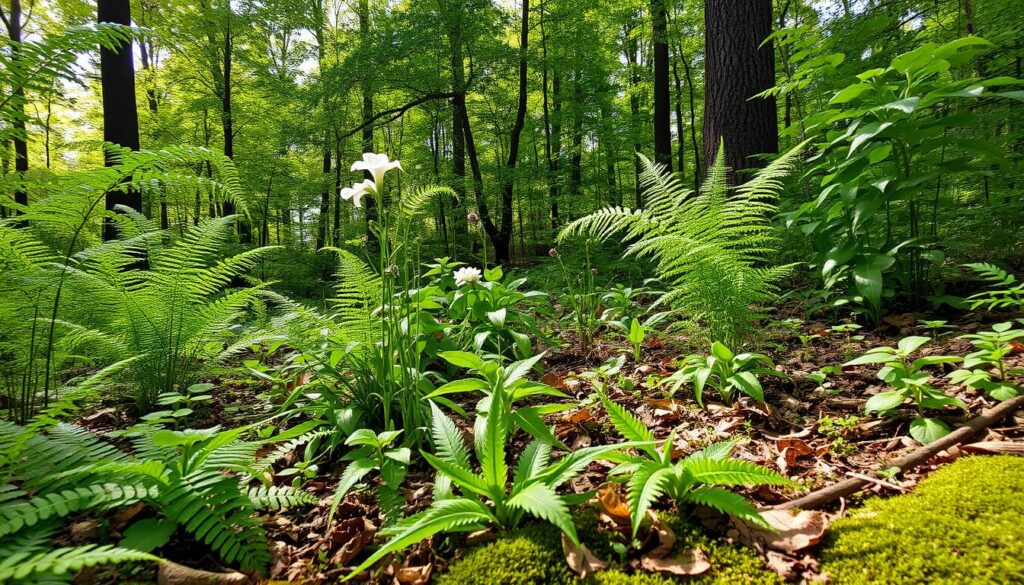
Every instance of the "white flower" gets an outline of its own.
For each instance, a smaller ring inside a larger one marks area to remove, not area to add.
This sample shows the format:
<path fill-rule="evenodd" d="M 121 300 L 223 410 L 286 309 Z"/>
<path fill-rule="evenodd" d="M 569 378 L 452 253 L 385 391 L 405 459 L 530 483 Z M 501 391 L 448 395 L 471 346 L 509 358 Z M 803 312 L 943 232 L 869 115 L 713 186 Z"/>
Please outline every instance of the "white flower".
<path fill-rule="evenodd" d="M 457 287 L 461 287 L 465 284 L 471 284 L 479 282 L 481 278 L 481 270 L 473 267 L 463 267 L 453 272 Z"/>
<path fill-rule="evenodd" d="M 383 183 L 383 178 L 386 171 L 397 168 L 402 169 L 400 161 L 391 161 L 386 154 L 364 153 L 362 156 L 362 160 L 354 162 L 351 167 L 352 171 L 362 170 L 370 173 L 377 188 L 379 190 Z"/>
<path fill-rule="evenodd" d="M 352 199 L 354 204 L 357 208 L 361 207 L 361 198 L 365 195 L 373 193 L 376 187 L 373 181 L 367 179 L 354 184 L 350 187 L 345 188 L 341 190 L 340 195 L 343 199 L 347 200 Z"/>

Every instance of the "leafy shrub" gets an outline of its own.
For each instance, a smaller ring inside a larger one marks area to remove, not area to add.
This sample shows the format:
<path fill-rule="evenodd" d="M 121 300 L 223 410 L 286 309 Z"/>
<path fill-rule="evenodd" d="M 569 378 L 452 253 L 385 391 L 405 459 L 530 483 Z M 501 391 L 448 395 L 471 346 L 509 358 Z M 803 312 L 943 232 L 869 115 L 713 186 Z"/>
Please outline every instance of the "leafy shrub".
<path fill-rule="evenodd" d="M 1024 556 L 1024 501 L 1020 497 L 1024 484 L 1024 459 L 1008 456 L 979 456 L 963 458 L 941 469 L 922 481 L 912 493 L 886 499 L 871 499 L 863 510 L 835 523 L 830 530 L 822 556 L 822 569 L 837 583 L 860 584 L 874 583 L 909 584 L 925 583 L 953 585 L 963 583 L 988 584 L 1024 582 L 1024 566 L 1019 562 Z"/>
<path fill-rule="evenodd" d="M 742 393 L 760 402 L 764 402 L 763 388 L 757 376 L 768 375 L 781 375 L 772 368 L 773 362 L 768 356 L 759 353 L 745 352 L 736 354 L 722 343 L 716 341 L 711 346 L 710 355 L 692 354 L 683 358 L 684 367 L 665 379 L 660 383 L 670 385 L 670 394 L 676 392 L 682 384 L 689 383 L 693 385 L 696 401 L 703 407 L 703 393 L 706 386 L 710 386 L 717 391 L 723 402 L 730 404 L 736 400 L 737 391 Z"/>
<path fill-rule="evenodd" d="M 602 395 L 601 400 L 614 427 L 627 439 L 637 444 L 642 455 L 614 454 L 608 457 L 619 461 L 619 465 L 609 472 L 609 477 L 627 481 L 627 501 L 631 515 L 633 536 L 635 536 L 651 505 L 663 494 L 667 494 L 677 502 L 704 505 L 763 526 L 767 524 L 751 503 L 742 496 L 717 486 L 756 485 L 795 485 L 790 480 L 776 472 L 747 461 L 728 458 L 737 441 L 715 444 L 673 462 L 672 453 L 675 435 L 674 430 L 660 449 L 655 448 L 653 434 L 642 421 L 606 396 Z"/>
<path fill-rule="evenodd" d="M 60 424 L 47 428 L 46 433 L 0 421 L 0 514 L 0 549 L 38 555 L 38 572 L 53 572 L 62 567 L 155 558 L 147 554 L 167 542 L 178 528 L 186 531 L 211 548 L 224 562 L 261 572 L 271 559 L 257 509 L 276 509 L 300 503 L 314 503 L 316 499 L 301 491 L 269 485 L 251 486 L 255 478 L 265 480 L 255 453 L 269 441 L 240 441 L 247 427 L 223 431 L 219 429 L 172 431 L 145 425 L 136 428 L 135 455 L 126 454 L 75 425 Z M 135 503 L 146 502 L 158 513 L 156 517 L 140 519 L 126 529 L 119 547 L 91 547 L 48 550 L 58 519 L 82 511 L 98 512 Z M 305 432 L 308 427 L 297 427 L 276 437 L 284 441 Z M 21 543 L 40 541 L 29 548 Z"/>
<path fill-rule="evenodd" d="M 985 308 L 986 310 L 1001 309 L 1015 309 L 1020 312 L 1024 307 L 1024 282 L 1018 282 L 1015 276 L 993 264 L 983 263 L 975 263 L 965 265 L 976 272 L 984 280 L 989 283 L 989 290 L 968 297 L 971 309 Z"/>
<path fill-rule="evenodd" d="M 1007 369 L 1005 358 L 1013 352 L 1015 340 L 1024 337 L 1024 329 L 1012 329 L 1012 322 L 994 324 L 991 331 L 962 335 L 960 339 L 969 339 L 976 350 L 966 356 L 963 362 L 964 368 L 953 372 L 948 376 L 952 382 L 981 389 L 994 398 L 1001 400 L 1007 400 L 1019 394 L 1022 388 L 1008 380 L 1007 374 L 1024 374 L 1024 369 Z M 996 376 L 993 376 L 992 369 L 996 369 Z"/>
<path fill-rule="evenodd" d="M 771 163 L 748 182 L 731 191 L 726 182 L 726 170 L 721 148 L 699 195 L 694 196 L 677 177 L 640 155 L 644 170 L 640 178 L 646 197 L 644 209 L 608 207 L 573 222 L 564 228 L 557 238 L 562 241 L 576 235 L 587 235 L 604 241 L 619 233 L 628 245 L 626 255 L 653 258 L 659 278 L 669 289 L 664 300 L 704 326 L 708 340 L 719 340 L 733 348 L 743 342 L 760 314 L 751 308 L 774 300 L 777 290 L 775 283 L 790 270 L 789 266 L 767 267 L 766 257 L 776 245 L 768 219 L 777 211 L 774 202 L 781 188 L 780 180 L 794 166 L 801 149 L 801 145 Z"/>
<path fill-rule="evenodd" d="M 929 443 L 949 433 L 949 427 L 940 419 L 924 416 L 924 409 L 942 409 L 950 405 L 967 411 L 967 406 L 959 399 L 947 396 L 944 392 L 930 385 L 931 376 L 924 368 L 932 365 L 954 363 L 962 361 L 960 357 L 928 355 L 911 360 L 910 356 L 931 340 L 927 337 L 912 336 L 900 339 L 896 348 L 886 347 L 873 348 L 863 355 L 847 362 L 843 365 L 883 364 L 876 376 L 891 386 L 894 390 L 882 392 L 871 397 L 864 406 L 867 414 L 876 412 L 883 415 L 893 412 L 909 398 L 917 409 L 917 415 L 911 422 L 910 435 L 921 443 Z"/>

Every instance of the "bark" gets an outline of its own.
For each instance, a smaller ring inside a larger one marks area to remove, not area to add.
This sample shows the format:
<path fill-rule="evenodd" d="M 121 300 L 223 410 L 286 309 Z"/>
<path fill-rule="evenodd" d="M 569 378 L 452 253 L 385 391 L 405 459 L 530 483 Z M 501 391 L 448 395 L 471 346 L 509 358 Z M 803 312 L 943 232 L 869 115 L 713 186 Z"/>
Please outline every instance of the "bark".
<path fill-rule="evenodd" d="M 132 42 L 126 42 L 115 50 L 100 48 L 100 69 L 104 134 L 104 141 L 133 150 L 139 150 L 139 133 L 132 51 Z M 131 25 L 129 0 L 98 0 L 97 5 L 97 21 L 125 25 Z M 111 211 L 117 206 L 124 206 L 142 212 L 142 194 L 138 190 L 125 188 L 107 192 L 105 204 L 106 210 Z M 117 233 L 114 222 L 104 221 L 103 238 L 107 240 L 116 238 Z M 105 155 L 105 164 L 110 167 L 116 163 L 108 151 Z"/>
<path fill-rule="evenodd" d="M 700 149 L 698 145 L 696 130 L 696 120 L 695 95 L 691 70 L 687 59 L 680 48 L 679 55 L 683 64 L 688 91 L 689 103 L 690 134 L 694 159 L 694 181 L 695 189 L 699 191 L 702 175 Z"/>
<path fill-rule="evenodd" d="M 770 35 L 772 27 L 772 0 L 752 0 L 745 2 L 730 0 L 705 0 L 705 104 L 703 134 L 704 160 L 713 160 L 722 141 L 725 145 L 725 162 L 732 169 L 733 181 L 738 171 L 763 166 L 763 162 L 752 155 L 778 152 L 778 128 L 775 98 L 750 98 L 774 85 L 774 51 L 772 42 L 759 46 Z"/>
<path fill-rule="evenodd" d="M 465 218 L 466 184 L 466 154 L 464 120 L 466 116 L 466 86 L 464 64 L 462 24 L 464 15 L 460 1 L 442 0 L 441 7 L 446 26 L 449 43 L 449 60 L 451 79 L 452 126 L 451 131 L 452 153 L 453 189 L 457 196 L 451 207 L 453 232 L 456 236 L 468 233 L 468 224 Z"/>
<path fill-rule="evenodd" d="M 670 95 L 669 82 L 669 62 L 667 36 L 667 12 L 665 0 L 651 0 L 650 7 L 652 22 L 653 58 L 654 117 L 653 121 L 654 135 L 654 161 L 664 165 L 668 171 L 672 172 Z"/>
<path fill-rule="evenodd" d="M 682 113 L 682 94 L 681 83 L 676 60 L 672 61 L 672 72 L 675 92 L 674 107 L 677 128 L 678 144 L 677 151 L 678 163 L 678 169 L 681 178 L 685 178 L 685 131 Z"/>
<path fill-rule="evenodd" d="M 640 117 L 640 98 L 638 94 L 640 83 L 639 62 L 639 49 L 637 41 L 631 34 L 633 27 L 629 25 L 624 32 L 625 36 L 624 51 L 627 62 L 629 86 L 629 101 L 632 125 L 634 178 L 635 196 L 635 208 L 642 208 L 642 191 L 639 178 L 642 171 L 641 164 L 637 156 L 642 150 L 642 144 L 640 140 L 641 128 L 642 123 Z"/>
<path fill-rule="evenodd" d="M 361 113 L 364 124 L 362 128 L 362 149 L 364 153 L 375 152 L 374 145 L 373 127 L 371 121 L 373 117 L 373 90 L 368 75 L 364 71 L 364 78 L 361 84 L 362 102 L 362 108 Z M 360 37 L 362 43 L 369 42 L 370 22 L 369 0 L 360 0 L 358 13 Z M 367 235 L 372 241 L 375 237 L 369 228 L 369 222 L 377 220 L 377 212 L 375 200 L 371 197 L 366 197 L 364 201 L 366 210 L 367 226 Z M 366 170 L 364 178 L 371 179 L 370 173 Z"/>
<path fill-rule="evenodd" d="M 559 187 L 559 173 L 561 142 L 560 110 L 561 106 L 560 91 L 560 79 L 557 71 L 553 72 L 551 83 L 553 94 L 549 108 L 549 64 L 547 48 L 547 36 L 544 24 L 544 6 L 542 2 L 540 23 L 542 55 L 542 97 L 543 117 L 545 136 L 545 156 L 548 174 L 547 178 L 551 225 L 552 229 L 557 229 L 559 222 L 559 209 L 558 205 Z M 554 115 L 550 112 L 554 109 Z"/>
<path fill-rule="evenodd" d="M 13 127 L 14 165 L 15 172 L 20 174 L 28 171 L 29 167 L 25 106 L 26 100 L 23 86 L 19 83 L 13 90 L 11 102 L 14 115 L 11 123 Z M 17 57 L 23 37 L 22 9 L 20 0 L 11 0 L 10 12 L 6 20 L 8 36 L 11 43 L 11 58 L 13 59 Z M 20 184 L 14 193 L 14 201 L 21 205 L 28 205 L 28 194 Z"/>

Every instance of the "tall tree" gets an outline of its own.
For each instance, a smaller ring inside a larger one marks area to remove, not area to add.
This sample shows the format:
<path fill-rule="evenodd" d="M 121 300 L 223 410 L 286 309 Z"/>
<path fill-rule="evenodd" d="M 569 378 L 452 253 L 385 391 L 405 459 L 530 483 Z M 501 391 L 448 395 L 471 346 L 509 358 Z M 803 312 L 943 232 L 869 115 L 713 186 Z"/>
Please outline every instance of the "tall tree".
<path fill-rule="evenodd" d="M 373 96 L 373 90 L 370 72 L 364 68 L 361 87 L 362 99 L 362 146 L 363 152 L 375 152 L 373 129 L 373 113 L 374 109 Z M 358 16 L 360 36 L 360 42 L 366 46 L 370 44 L 370 13 L 369 0 L 359 0 Z M 372 233 L 369 228 L 369 222 L 376 219 L 377 213 L 373 197 L 366 199 L 367 235 L 372 238 Z M 368 170 L 366 174 L 367 178 L 371 178 Z"/>
<path fill-rule="evenodd" d="M 14 129 L 13 138 L 15 161 L 15 172 L 23 173 L 29 169 L 27 134 L 25 108 L 26 100 L 24 87 L 20 85 L 13 88 L 11 103 L 14 114 L 11 123 Z M 23 18 L 21 0 L 11 0 L 10 13 L 5 13 L 0 5 L 0 15 L 6 27 L 11 48 L 12 58 L 16 56 L 23 38 Z M 15 202 L 22 205 L 28 205 L 28 194 L 20 185 L 14 192 Z"/>
<path fill-rule="evenodd" d="M 667 13 L 666 0 L 651 0 L 650 5 L 652 24 L 653 70 L 654 104 L 653 112 L 654 144 L 654 160 L 664 165 L 671 173 L 672 167 L 671 136 L 671 113 L 669 79 L 669 57 L 667 31 Z"/>
<path fill-rule="evenodd" d="M 139 130 L 136 98 L 132 43 L 127 41 L 115 50 L 100 47 L 100 69 L 104 134 L 104 141 L 134 150 L 139 150 Z M 129 0 L 98 0 L 97 5 L 98 22 L 105 22 L 129 26 L 131 21 Z M 112 211 L 117 206 L 126 206 L 141 212 L 142 208 L 142 194 L 137 190 L 124 188 L 107 192 L 105 204 L 107 211 Z M 102 232 L 104 239 L 114 239 L 117 233 L 113 222 L 106 221 Z M 105 162 L 108 166 L 115 164 L 109 152 L 105 154 Z"/>
<path fill-rule="evenodd" d="M 762 44 L 772 31 L 772 0 L 749 0 L 742 2 L 731 0 L 705 0 L 705 103 L 703 131 L 704 161 L 714 160 L 720 142 L 724 140 L 726 163 L 734 172 L 764 165 L 752 155 L 778 152 L 778 132 L 777 111 L 774 97 L 752 98 L 775 84 L 773 43 Z"/>

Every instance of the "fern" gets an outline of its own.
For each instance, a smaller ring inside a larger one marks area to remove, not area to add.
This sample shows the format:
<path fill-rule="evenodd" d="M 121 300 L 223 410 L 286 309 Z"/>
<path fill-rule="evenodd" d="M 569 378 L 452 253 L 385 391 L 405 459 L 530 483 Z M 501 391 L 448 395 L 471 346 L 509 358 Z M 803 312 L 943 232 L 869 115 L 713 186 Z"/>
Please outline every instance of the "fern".
<path fill-rule="evenodd" d="M 87 567 L 96 565 L 160 560 L 153 555 L 135 550 L 106 545 L 88 545 L 77 547 L 58 548 L 43 553 L 33 554 L 15 553 L 0 562 L 0 584 L 39 575 L 62 575 L 75 572 Z"/>
<path fill-rule="evenodd" d="M 782 186 L 780 181 L 792 168 L 802 148 L 802 143 L 764 168 L 749 182 L 729 192 L 722 147 L 698 196 L 684 187 L 679 179 L 641 155 L 641 185 L 645 190 L 645 208 L 638 210 L 619 207 L 606 208 L 568 224 L 557 237 L 560 242 L 582 235 L 605 241 L 618 233 L 628 243 L 627 255 L 651 258 L 655 263 L 659 278 L 672 288 L 663 300 L 684 311 L 690 318 L 703 326 L 709 340 L 736 346 L 748 335 L 760 313 L 750 309 L 771 300 L 777 292 L 776 283 L 790 270 L 790 266 L 766 267 L 768 256 L 777 246 L 769 220 L 776 210 L 774 202 Z"/>
<path fill-rule="evenodd" d="M 971 309 L 985 308 L 987 310 L 1014 308 L 1018 310 L 1024 309 L 1024 282 L 1018 282 L 1015 276 L 993 264 L 987 263 L 973 263 L 964 265 L 977 273 L 981 279 L 989 283 L 990 289 L 973 295 L 966 299 L 971 303 Z"/>

